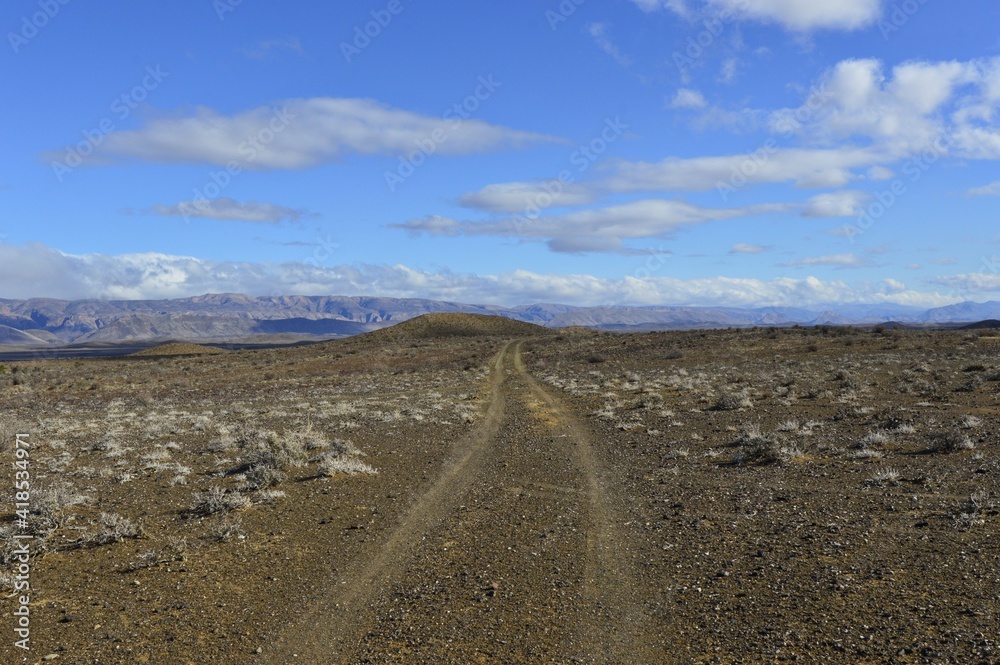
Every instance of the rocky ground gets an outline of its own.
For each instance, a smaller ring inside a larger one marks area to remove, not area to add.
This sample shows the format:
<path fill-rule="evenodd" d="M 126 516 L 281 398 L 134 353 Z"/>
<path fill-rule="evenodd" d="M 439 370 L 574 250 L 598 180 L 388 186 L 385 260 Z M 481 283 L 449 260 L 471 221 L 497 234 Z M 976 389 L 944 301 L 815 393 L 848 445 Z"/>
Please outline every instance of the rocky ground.
<path fill-rule="evenodd" d="M 129 663 L 286 663 L 290 662 L 543 663 L 1000 663 L 996 616 L 1000 610 L 998 340 L 980 334 L 827 328 L 612 335 L 577 329 L 549 332 L 474 320 L 462 335 L 462 321 L 453 319 L 313 346 L 207 355 L 161 355 L 116 359 L 24 361 L 0 367 L 2 454 L 15 463 L 14 433 L 30 433 L 31 652 L 13 647 L 18 528 L 12 489 L 3 492 L 3 615 L 8 624 L 2 662 Z"/>

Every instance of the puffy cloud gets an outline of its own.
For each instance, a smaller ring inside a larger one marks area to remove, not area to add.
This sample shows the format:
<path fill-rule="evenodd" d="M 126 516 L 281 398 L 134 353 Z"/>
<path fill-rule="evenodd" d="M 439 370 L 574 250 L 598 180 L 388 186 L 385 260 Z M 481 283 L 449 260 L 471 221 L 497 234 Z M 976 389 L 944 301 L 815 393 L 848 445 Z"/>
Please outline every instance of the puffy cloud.
<path fill-rule="evenodd" d="M 404 154 L 417 150 L 421 143 L 433 143 L 436 154 L 453 155 L 478 153 L 556 140 L 551 137 L 495 125 L 476 119 L 464 119 L 456 113 L 433 117 L 398 109 L 367 99 L 311 98 L 288 100 L 274 107 L 262 107 L 227 116 L 209 108 L 199 108 L 190 116 L 153 119 L 140 129 L 109 133 L 94 154 L 105 161 L 129 159 L 160 163 L 196 163 L 223 166 L 232 163 L 253 170 L 299 169 L 339 160 L 350 154 Z"/>
<path fill-rule="evenodd" d="M 155 205 L 148 211 L 155 215 L 184 217 L 185 219 L 194 218 L 260 223 L 279 223 L 283 221 L 297 221 L 307 212 L 264 202 L 239 202 L 227 197 L 220 197 L 215 199 L 197 199 L 193 201 L 186 201 L 171 205 Z"/>
<path fill-rule="evenodd" d="M 512 305 L 540 302 L 557 302 L 574 305 L 670 305 L 754 307 L 828 305 L 842 303 L 895 303 L 931 307 L 957 301 L 953 298 L 910 290 L 895 280 L 852 285 L 842 281 L 826 281 L 813 277 L 764 280 L 722 277 L 684 280 L 657 275 L 668 265 L 661 255 L 647 258 L 643 270 L 652 276 L 611 279 L 582 274 L 542 274 L 521 270 L 492 275 L 461 274 L 448 271 L 426 272 L 399 265 L 341 265 L 329 267 L 299 262 L 278 264 L 218 261 L 153 253 L 122 255 L 71 255 L 40 245 L 17 246 L 0 244 L 0 280 L 5 286 L 5 298 L 23 298 L 43 296 L 61 298 L 160 299 L 229 292 L 253 295 L 308 295 L 357 294 L 392 297 L 419 297 L 474 303 Z M 994 278 L 992 289 L 1000 289 L 1000 280 Z"/>
<path fill-rule="evenodd" d="M 859 191 L 841 191 L 816 196 L 809 199 L 803 211 L 803 216 L 817 218 L 848 217 L 855 216 L 861 213 L 863 204 L 871 197 L 867 194 Z"/>

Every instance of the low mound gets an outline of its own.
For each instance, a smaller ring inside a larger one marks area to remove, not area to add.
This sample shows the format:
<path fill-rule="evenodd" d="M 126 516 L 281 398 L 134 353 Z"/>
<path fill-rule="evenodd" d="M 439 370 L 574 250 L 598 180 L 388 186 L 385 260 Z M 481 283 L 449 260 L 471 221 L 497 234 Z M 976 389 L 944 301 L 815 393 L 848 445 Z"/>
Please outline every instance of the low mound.
<path fill-rule="evenodd" d="M 514 337 L 531 336 L 551 333 L 549 329 L 537 325 L 500 316 L 457 313 L 433 313 L 419 316 L 387 328 L 382 329 L 368 335 L 387 335 L 414 338 L 433 338 L 459 336 L 495 336 Z"/>
<path fill-rule="evenodd" d="M 179 356 L 194 355 L 215 355 L 228 353 L 228 351 L 219 348 L 187 343 L 169 343 L 137 352 L 129 355 L 140 357 Z"/>
<path fill-rule="evenodd" d="M 993 330 L 1000 328 L 1000 321 L 994 319 L 990 319 L 963 326 L 959 329 L 966 330 L 988 329 Z"/>

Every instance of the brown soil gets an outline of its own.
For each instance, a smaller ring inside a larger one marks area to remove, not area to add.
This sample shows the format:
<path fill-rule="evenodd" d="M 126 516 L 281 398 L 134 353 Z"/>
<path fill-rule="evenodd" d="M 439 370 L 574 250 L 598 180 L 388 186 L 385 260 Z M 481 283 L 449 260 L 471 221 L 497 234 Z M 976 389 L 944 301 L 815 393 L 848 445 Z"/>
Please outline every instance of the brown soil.
<path fill-rule="evenodd" d="M 306 348 L 231 353 L 224 356 L 19 363 L 4 379 L 4 416 L 32 434 L 33 489 L 65 482 L 89 501 L 66 506 L 45 549 L 32 560 L 32 651 L 28 656 L 1 643 L 2 662 L 116 663 L 759 663 L 1000 663 L 996 626 L 1000 602 L 1000 527 L 999 365 L 994 348 L 968 333 L 791 329 L 613 335 L 387 337 L 378 333 Z M 277 495 L 251 489 L 239 471 L 245 451 L 230 444 L 247 423 L 276 432 L 279 440 L 350 439 L 378 475 L 316 475 L 323 448 L 286 470 Z M 213 487 L 252 498 L 253 506 L 205 515 L 191 509 L 200 493 Z M 142 525 L 142 537 L 99 538 L 101 512 L 120 514 Z M 0 609 L 9 622 L 14 598 L 4 597 Z"/>
<path fill-rule="evenodd" d="M 211 355 L 219 355 L 229 353 L 226 350 L 214 347 L 188 343 L 168 343 L 133 353 L 132 356 L 145 357 L 178 356 Z"/>

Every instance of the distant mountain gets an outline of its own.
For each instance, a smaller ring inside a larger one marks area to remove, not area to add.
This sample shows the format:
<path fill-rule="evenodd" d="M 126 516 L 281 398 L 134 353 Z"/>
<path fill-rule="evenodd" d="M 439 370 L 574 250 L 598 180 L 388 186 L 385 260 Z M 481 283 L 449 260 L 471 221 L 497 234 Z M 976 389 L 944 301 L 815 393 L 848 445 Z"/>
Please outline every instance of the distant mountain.
<path fill-rule="evenodd" d="M 993 319 L 1000 319 L 1000 302 L 992 301 L 984 303 L 965 302 L 929 310 L 919 319 L 924 322 L 940 323 L 963 322 L 975 322 Z"/>
<path fill-rule="evenodd" d="M 99 300 L 68 301 L 40 298 L 25 300 L 0 300 L 0 346 L 35 346 L 175 340 L 202 342 L 325 339 L 359 334 L 432 313 L 493 315 L 549 327 L 578 326 L 617 331 L 800 325 L 848 325 L 896 322 L 907 325 L 942 325 L 968 323 L 1000 318 L 1000 302 L 969 302 L 928 310 L 891 304 L 863 305 L 827 305 L 814 308 L 773 307 L 743 308 L 669 306 L 633 307 L 578 307 L 556 304 L 537 304 L 507 307 L 417 299 L 341 296 L 283 296 L 253 297 L 241 294 L 210 294 L 174 300 L 107 301 Z"/>

